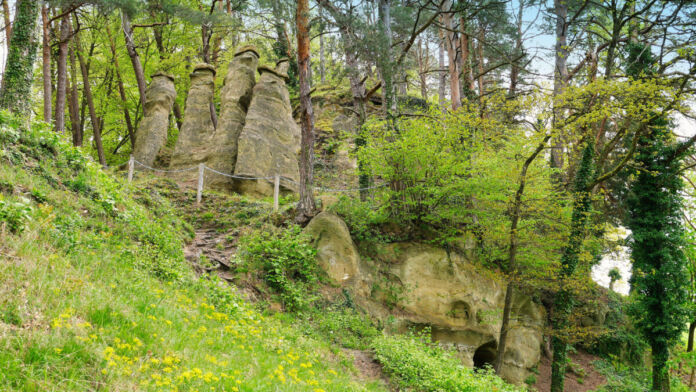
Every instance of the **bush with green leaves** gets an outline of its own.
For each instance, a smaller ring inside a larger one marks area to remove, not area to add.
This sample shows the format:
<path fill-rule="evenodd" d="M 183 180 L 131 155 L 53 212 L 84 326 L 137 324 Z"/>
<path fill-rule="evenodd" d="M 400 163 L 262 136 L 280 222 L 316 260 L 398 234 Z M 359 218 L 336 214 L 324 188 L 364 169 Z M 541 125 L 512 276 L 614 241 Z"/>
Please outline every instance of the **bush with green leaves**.
<path fill-rule="evenodd" d="M 21 233 L 24 229 L 26 221 L 29 219 L 32 208 L 28 200 L 23 199 L 17 200 L 19 201 L 5 200 L 0 198 L 0 226 L 5 226 L 11 232 L 16 234 Z"/>
<path fill-rule="evenodd" d="M 370 318 L 354 309 L 348 307 L 322 306 L 313 310 L 309 315 L 312 325 L 311 330 L 317 332 L 325 338 L 345 348 L 363 350 L 368 349 L 372 338 L 380 335 L 380 331 Z"/>
<path fill-rule="evenodd" d="M 313 285 L 318 281 L 318 272 L 316 260 L 316 250 L 311 244 L 311 240 L 301 232 L 299 227 L 295 226 L 279 232 L 265 231 L 258 231 L 241 239 L 239 251 L 240 257 L 249 264 L 256 267 L 260 270 L 262 279 L 278 294 L 283 304 L 290 310 L 304 310 L 312 300 Z"/>
<path fill-rule="evenodd" d="M 377 360 L 383 365 L 383 369 L 391 375 L 396 384 L 405 389 L 410 390 L 440 392 L 468 392 L 491 391 L 507 392 L 522 391 L 522 389 L 506 383 L 490 370 L 474 370 L 464 366 L 453 354 L 432 342 L 424 335 L 396 335 L 392 336 L 381 336 L 374 339 L 372 346 Z"/>

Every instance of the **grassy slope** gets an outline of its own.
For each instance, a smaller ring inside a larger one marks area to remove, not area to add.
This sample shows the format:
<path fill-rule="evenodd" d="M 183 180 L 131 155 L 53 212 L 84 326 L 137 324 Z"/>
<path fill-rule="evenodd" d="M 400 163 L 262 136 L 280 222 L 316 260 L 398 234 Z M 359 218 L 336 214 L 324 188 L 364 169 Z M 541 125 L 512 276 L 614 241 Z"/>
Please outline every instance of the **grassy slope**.
<path fill-rule="evenodd" d="M 342 360 L 341 347 L 374 350 L 397 385 L 410 390 L 456 391 L 517 391 L 491 374 L 478 374 L 457 364 L 451 355 L 413 337 L 385 337 L 354 311 L 325 303 L 303 315 L 289 314 L 264 315 L 236 295 L 225 282 L 197 278 L 183 255 L 184 243 L 193 238 L 193 228 L 179 216 L 184 216 L 194 224 L 221 228 L 239 225 L 243 235 L 271 216 L 256 207 L 269 204 L 237 197 L 212 199 L 200 210 L 190 209 L 192 195 L 147 182 L 131 186 L 104 172 L 51 132 L 40 128 L 24 130 L 0 112 L 0 391 L 164 390 L 169 391 L 386 391 L 382 381 L 365 381 L 357 377 L 351 361 Z"/>
<path fill-rule="evenodd" d="M 0 183 L 2 190 L 0 212 L 5 221 L 0 240 L 0 390 L 74 391 L 97 390 L 335 391 L 382 390 L 379 385 L 361 385 L 351 379 L 351 372 L 334 362 L 327 342 L 311 339 L 275 318 L 266 318 L 220 283 L 197 279 L 183 259 L 183 240 L 192 234 L 190 228 L 171 213 L 166 200 L 145 199 L 148 208 L 132 200 L 134 190 L 102 173 L 95 165 L 86 161 L 79 153 L 41 130 L 18 132 L 4 117 L 0 137 L 1 148 Z M 15 234 L 10 231 L 9 216 L 25 216 L 25 228 Z"/>

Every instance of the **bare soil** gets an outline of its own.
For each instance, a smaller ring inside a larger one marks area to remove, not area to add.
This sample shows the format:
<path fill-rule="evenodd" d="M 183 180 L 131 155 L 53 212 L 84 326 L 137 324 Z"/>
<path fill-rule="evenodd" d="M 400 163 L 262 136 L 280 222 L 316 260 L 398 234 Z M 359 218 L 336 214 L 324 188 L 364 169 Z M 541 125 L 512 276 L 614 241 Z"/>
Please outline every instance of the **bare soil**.
<path fill-rule="evenodd" d="M 574 372 L 569 368 L 566 374 L 565 381 L 565 390 L 575 392 L 583 392 L 595 390 L 606 383 L 605 377 L 598 372 L 593 366 L 593 362 L 599 359 L 599 358 L 588 353 L 580 350 L 575 354 L 571 354 L 570 358 L 573 364 L 573 368 L 583 370 Z M 539 373 L 537 376 L 537 381 L 533 386 L 538 392 L 549 392 L 551 379 L 551 360 L 543 355 L 538 367 Z M 575 373 L 584 373 L 583 377 Z"/>

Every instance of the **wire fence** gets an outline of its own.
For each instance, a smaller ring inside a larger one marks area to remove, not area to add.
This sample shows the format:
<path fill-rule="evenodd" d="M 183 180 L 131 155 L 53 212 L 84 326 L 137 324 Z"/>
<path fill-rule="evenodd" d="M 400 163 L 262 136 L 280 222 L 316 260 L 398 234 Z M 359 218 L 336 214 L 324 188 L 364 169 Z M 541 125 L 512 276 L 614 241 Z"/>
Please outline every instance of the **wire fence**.
<path fill-rule="evenodd" d="M 292 184 L 298 187 L 301 185 L 298 182 L 290 178 L 277 174 L 274 176 L 257 176 L 253 175 L 224 173 L 207 166 L 205 163 L 200 163 L 196 166 L 186 168 L 167 170 L 152 167 L 136 160 L 132 155 L 128 162 L 128 182 L 131 183 L 136 169 L 136 165 L 156 173 L 173 174 L 193 171 L 198 170 L 197 194 L 196 199 L 197 204 L 201 203 L 203 195 L 205 183 L 205 172 L 208 171 L 221 176 L 234 179 L 245 180 L 265 180 L 273 183 L 274 187 L 274 210 L 278 211 L 279 207 L 280 185 L 281 181 Z M 357 192 L 362 192 L 382 188 L 388 184 L 380 184 L 372 186 L 357 188 L 334 188 L 318 186 L 313 186 L 314 190 L 322 192 L 336 193 Z"/>

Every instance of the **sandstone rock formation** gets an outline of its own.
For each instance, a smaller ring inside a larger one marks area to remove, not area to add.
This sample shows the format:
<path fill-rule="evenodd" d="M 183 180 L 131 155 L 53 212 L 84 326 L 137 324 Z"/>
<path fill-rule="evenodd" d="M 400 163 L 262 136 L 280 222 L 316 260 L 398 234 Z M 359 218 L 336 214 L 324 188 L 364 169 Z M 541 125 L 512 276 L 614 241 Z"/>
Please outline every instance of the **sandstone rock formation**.
<path fill-rule="evenodd" d="M 169 124 L 169 117 L 176 95 L 173 76 L 160 72 L 152 74 L 152 80 L 146 92 L 144 114 L 135 136 L 135 142 L 133 153 L 134 158 L 145 165 L 152 166 L 161 150 L 166 143 Z"/>
<path fill-rule="evenodd" d="M 359 257 L 358 251 L 350 236 L 347 226 L 340 217 L 330 212 L 321 212 L 312 220 L 304 230 L 310 237 L 314 238 L 314 244 L 318 251 L 318 262 L 321 267 L 327 273 L 333 284 L 340 284 L 344 285 L 353 281 L 358 273 Z"/>
<path fill-rule="evenodd" d="M 277 173 L 299 183 L 298 155 L 300 147 L 300 130 L 292 116 L 292 110 L 286 85 L 288 62 L 280 60 L 275 69 L 263 66 L 259 67 L 260 79 L 253 89 L 253 95 L 246 118 L 246 123 L 239 138 L 237 160 L 235 170 L 235 175 L 247 175 L 257 177 L 271 177 Z M 273 183 L 265 180 L 240 180 L 237 186 L 238 192 L 265 196 L 273 194 Z M 297 186 L 284 180 L 281 186 L 286 190 L 295 190 Z"/>
<path fill-rule="evenodd" d="M 184 119 L 170 163 L 170 169 L 177 169 L 190 167 L 206 161 L 210 148 L 215 127 L 211 115 L 211 104 L 213 100 L 215 69 L 209 64 L 198 64 L 191 74 L 191 84 L 186 103 Z"/>
<path fill-rule="evenodd" d="M 237 160 L 238 140 L 246 121 L 247 112 L 251 102 L 259 56 L 257 50 L 251 46 L 246 46 L 239 49 L 229 65 L 221 93 L 221 100 L 220 117 L 215 132 L 213 136 L 207 163 L 208 166 L 222 173 L 234 173 Z M 233 182 L 230 178 L 210 173 L 206 178 L 209 185 L 218 188 L 232 189 Z"/>
<path fill-rule="evenodd" d="M 428 245 L 416 243 L 396 243 L 381 245 L 375 251 L 374 262 L 360 257 L 344 223 L 335 214 L 322 212 L 308 226 L 305 231 L 314 238 L 318 251 L 318 261 L 332 280 L 353 293 L 356 302 L 375 317 L 383 319 L 396 318 L 397 329 L 403 332 L 410 328 L 430 328 L 433 338 L 442 344 L 453 346 L 459 353 L 464 363 L 470 366 L 480 366 L 493 363 L 497 355 L 497 346 L 504 300 L 505 284 L 492 272 L 479 268 L 462 256 Z M 540 359 L 542 334 L 545 318 L 543 307 L 533 302 L 528 296 L 518 295 L 513 300 L 512 320 L 501 375 L 510 382 L 521 384 Z M 399 311 L 395 312 L 383 305 L 390 300 Z"/>

